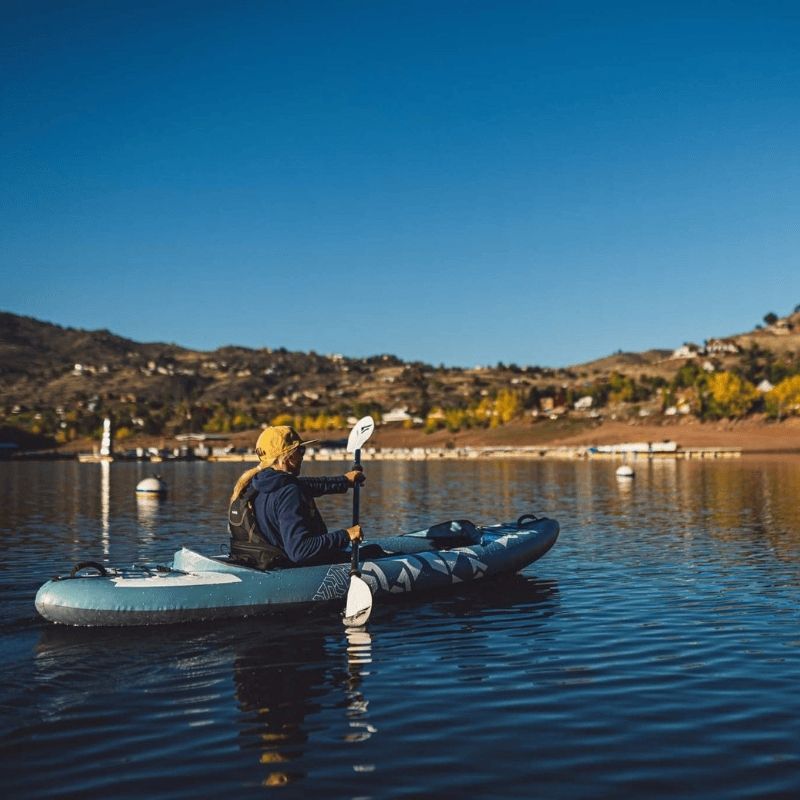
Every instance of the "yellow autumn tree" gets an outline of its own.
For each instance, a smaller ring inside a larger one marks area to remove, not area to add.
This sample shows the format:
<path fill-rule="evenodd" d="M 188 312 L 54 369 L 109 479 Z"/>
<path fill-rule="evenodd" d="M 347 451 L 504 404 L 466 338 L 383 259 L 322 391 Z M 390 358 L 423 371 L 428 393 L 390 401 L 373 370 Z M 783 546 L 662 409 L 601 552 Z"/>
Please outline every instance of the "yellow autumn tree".
<path fill-rule="evenodd" d="M 233 417 L 231 424 L 231 429 L 235 431 L 239 431 L 251 429 L 257 427 L 257 422 L 248 412 L 237 412 Z"/>
<path fill-rule="evenodd" d="M 479 401 L 477 405 L 469 410 L 476 424 L 483 426 L 487 426 L 494 415 L 494 403 L 492 399 L 488 397 L 484 397 Z"/>
<path fill-rule="evenodd" d="M 733 373 L 725 371 L 712 374 L 707 378 L 708 400 L 708 411 L 711 416 L 732 418 L 744 416 L 752 407 L 758 395 L 756 388 L 748 381 Z"/>
<path fill-rule="evenodd" d="M 468 425 L 468 412 L 462 409 L 449 409 L 445 411 L 445 425 L 449 431 L 454 433 L 459 431 L 463 427 Z"/>
<path fill-rule="evenodd" d="M 324 429 L 326 420 L 325 415 L 320 413 L 316 415 L 307 415 L 303 416 L 299 426 L 300 430 L 312 432 L 318 432 Z"/>
<path fill-rule="evenodd" d="M 328 422 L 328 430 L 343 430 L 348 427 L 346 419 L 344 415 L 340 414 L 329 415 Z"/>
<path fill-rule="evenodd" d="M 231 429 L 231 418 L 229 412 L 222 406 L 217 406 L 214 411 L 211 417 L 201 428 L 208 433 L 228 433 Z"/>
<path fill-rule="evenodd" d="M 272 420 L 270 424 L 274 426 L 287 426 L 297 427 L 299 418 L 294 415 L 286 413 L 276 415 Z"/>
<path fill-rule="evenodd" d="M 445 413 L 440 407 L 435 407 L 429 412 L 425 420 L 425 425 L 424 429 L 426 433 L 432 433 L 444 427 L 445 427 Z"/>
<path fill-rule="evenodd" d="M 784 379 L 765 395 L 766 410 L 769 416 L 779 419 L 785 416 L 800 414 L 800 374 Z"/>
<path fill-rule="evenodd" d="M 509 422 L 520 414 L 523 406 L 519 392 L 513 390 L 503 389 L 498 392 L 495 404 L 496 417 L 501 425 Z"/>

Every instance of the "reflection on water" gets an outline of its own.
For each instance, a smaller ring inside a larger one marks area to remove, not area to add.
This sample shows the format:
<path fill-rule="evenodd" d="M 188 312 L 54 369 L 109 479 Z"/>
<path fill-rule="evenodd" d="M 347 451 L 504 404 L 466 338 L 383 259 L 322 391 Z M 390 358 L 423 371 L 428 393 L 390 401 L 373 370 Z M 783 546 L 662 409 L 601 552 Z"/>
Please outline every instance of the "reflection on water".
<path fill-rule="evenodd" d="M 330 630 L 301 622 L 289 637 L 266 637 L 263 631 L 244 644 L 236 644 L 233 671 L 237 702 L 243 716 L 239 728 L 241 749 L 246 752 L 254 751 L 265 770 L 261 782 L 263 786 L 282 786 L 307 776 L 302 764 L 309 746 L 311 719 L 323 710 L 322 698 L 328 684 L 340 685 L 343 693 L 343 707 L 348 729 L 342 740 L 351 743 L 363 742 L 378 731 L 369 721 L 368 702 L 361 688 L 363 680 L 370 674 L 365 668 L 371 661 L 371 636 L 368 631 L 345 629 L 341 635 L 346 638 L 346 674 L 338 678 L 326 659 Z M 355 771 L 370 771 L 371 765 L 353 764 Z"/>
<path fill-rule="evenodd" d="M 369 676 L 368 665 L 372 663 L 372 636 L 366 629 L 345 629 L 348 672 L 347 691 L 347 714 L 351 731 L 345 738 L 350 742 L 361 742 L 370 738 L 378 730 L 370 723 L 368 709 L 369 703 L 361 690 L 363 680 Z M 358 764 L 353 766 L 360 771 L 371 771 L 375 765 Z"/>
<path fill-rule="evenodd" d="M 532 512 L 558 518 L 563 532 L 552 552 L 519 575 L 414 602 L 380 602 L 365 631 L 344 631 L 339 608 L 303 610 L 235 622 L 130 630 L 80 630 L 47 625 L 36 617 L 31 600 L 42 580 L 88 558 L 122 564 L 166 560 L 183 544 L 211 553 L 226 543 L 225 502 L 241 465 L 166 462 L 161 466 L 171 488 L 169 501 L 142 502 L 134 488 L 150 472 L 147 464 L 0 463 L 0 532 L 8 546 L 0 574 L 4 618 L 0 632 L 0 774 L 6 796 L 255 797 L 274 787 L 287 796 L 488 796 L 794 797 L 800 772 L 800 705 L 795 687 L 800 661 L 800 462 L 791 459 L 688 462 L 636 461 L 636 478 L 618 482 L 614 462 L 369 462 L 361 513 L 371 537 L 451 518 L 488 522 Z M 348 497 L 330 496 L 319 503 L 330 525 L 345 524 L 352 510 Z M 342 472 L 344 464 L 309 464 L 311 474 Z"/>
<path fill-rule="evenodd" d="M 300 766 L 308 744 L 307 718 L 320 710 L 319 698 L 322 694 L 326 678 L 326 666 L 324 640 L 320 631 L 309 628 L 303 637 L 258 638 L 236 648 L 233 673 L 238 705 L 244 715 L 245 724 L 240 727 L 241 746 L 246 751 L 253 751 L 265 769 L 262 782 L 266 786 L 283 785 L 305 776 L 305 770 Z"/>
<path fill-rule="evenodd" d="M 102 549 L 105 556 L 109 555 L 109 548 L 110 526 L 109 522 L 110 508 L 110 471 L 111 465 L 109 461 L 104 461 L 99 464 L 101 473 L 100 492 L 101 521 L 102 541 Z"/>
<path fill-rule="evenodd" d="M 616 481 L 613 462 L 551 461 L 384 462 L 367 464 L 368 484 L 364 491 L 364 524 L 372 538 L 422 527 L 434 521 L 468 516 L 479 522 L 514 519 L 527 511 L 561 518 L 574 512 L 582 522 L 616 517 L 619 525 L 632 526 L 654 519 L 693 531 L 708 530 L 718 536 L 739 535 L 745 530 L 775 538 L 775 546 L 793 549 L 800 524 L 800 470 L 796 462 L 741 460 L 709 463 L 662 459 L 637 462 L 634 480 Z M 173 489 L 169 503 L 135 494 L 135 486 L 147 473 L 147 464 L 15 463 L 1 464 L 2 529 L 15 536 L 23 531 L 35 541 L 53 536 L 60 556 L 64 542 L 72 540 L 78 558 L 91 549 L 113 559 L 115 544 L 128 549 L 131 534 L 165 550 L 188 543 L 199 547 L 208 544 L 215 550 L 225 539 L 225 512 L 227 497 L 240 469 L 237 464 L 166 463 L 162 466 Z M 351 510 L 346 497 L 327 496 L 320 503 L 324 514 L 331 525 L 345 525 Z M 311 463 L 309 474 L 340 471 L 346 464 Z"/>
<path fill-rule="evenodd" d="M 167 501 L 160 496 L 153 494 L 136 494 L 137 517 L 139 526 L 143 533 L 143 540 L 149 544 L 155 540 L 161 519 L 160 511 L 162 504 Z"/>

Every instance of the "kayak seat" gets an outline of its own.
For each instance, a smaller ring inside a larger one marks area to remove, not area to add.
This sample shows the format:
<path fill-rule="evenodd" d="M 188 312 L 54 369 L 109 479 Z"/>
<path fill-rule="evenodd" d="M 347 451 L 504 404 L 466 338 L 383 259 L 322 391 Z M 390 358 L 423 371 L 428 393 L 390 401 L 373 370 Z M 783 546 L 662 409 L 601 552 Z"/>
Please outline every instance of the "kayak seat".
<path fill-rule="evenodd" d="M 406 535 L 417 535 L 422 534 L 424 538 L 447 540 L 457 540 L 462 541 L 466 544 L 479 544 L 481 540 L 481 535 L 476 526 L 470 520 L 452 520 L 436 524 L 422 531 Z"/>

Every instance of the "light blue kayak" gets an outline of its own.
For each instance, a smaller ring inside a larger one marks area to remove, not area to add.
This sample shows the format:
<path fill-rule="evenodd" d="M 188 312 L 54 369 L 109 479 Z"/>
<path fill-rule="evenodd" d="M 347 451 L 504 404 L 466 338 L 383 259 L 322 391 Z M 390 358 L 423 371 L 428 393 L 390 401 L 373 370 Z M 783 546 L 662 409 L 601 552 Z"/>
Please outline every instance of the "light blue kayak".
<path fill-rule="evenodd" d="M 184 548 L 176 552 L 171 566 L 140 566 L 121 570 L 90 562 L 78 565 L 70 576 L 50 580 L 39 589 L 35 602 L 37 612 L 54 623 L 87 626 L 147 625 L 252 615 L 295 604 L 343 600 L 349 587 L 349 562 L 262 571 L 232 563 L 227 556 L 209 557 Z M 517 522 L 478 527 L 464 520 L 442 523 L 420 531 L 377 540 L 388 555 L 361 563 L 361 574 L 376 598 L 439 590 L 503 574 L 514 573 L 546 554 L 558 538 L 559 526 L 555 520 L 524 515 Z"/>

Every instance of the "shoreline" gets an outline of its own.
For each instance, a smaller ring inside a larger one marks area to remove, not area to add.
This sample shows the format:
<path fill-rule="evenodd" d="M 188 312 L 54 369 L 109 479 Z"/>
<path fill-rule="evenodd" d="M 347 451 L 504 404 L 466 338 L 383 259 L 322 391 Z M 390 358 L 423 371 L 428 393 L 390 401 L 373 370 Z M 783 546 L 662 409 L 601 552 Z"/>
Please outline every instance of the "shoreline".
<path fill-rule="evenodd" d="M 780 422 L 748 421 L 702 423 L 692 419 L 660 424 L 644 422 L 563 420 L 552 423 L 513 422 L 494 429 L 473 429 L 453 433 L 443 430 L 428 434 L 418 429 L 408 430 L 396 425 L 379 425 L 368 448 L 372 457 L 387 460 L 412 460 L 498 458 L 606 458 L 615 456 L 591 451 L 598 448 L 636 443 L 645 448 L 637 457 L 647 457 L 648 445 L 657 450 L 666 442 L 675 443 L 677 453 L 652 453 L 653 458 L 713 458 L 758 455 L 800 456 L 800 419 L 794 418 Z M 205 442 L 206 452 L 199 454 L 183 449 L 179 458 L 196 458 L 216 461 L 255 460 L 252 448 L 260 430 L 229 433 L 222 439 Z M 137 460 L 129 454 L 137 448 L 145 451 L 138 460 L 174 459 L 178 443 L 173 437 L 136 437 L 116 444 L 117 460 Z M 55 450 L 16 453 L 10 460 L 64 459 L 101 460 L 91 457 L 99 442 L 85 438 Z M 323 439 L 313 454 L 309 452 L 310 460 L 339 460 L 348 458 L 343 448 L 349 431 L 300 431 L 304 439 Z M 151 458 L 146 452 L 151 447 L 160 454 Z"/>
<path fill-rule="evenodd" d="M 610 449 L 606 452 L 598 451 L 596 447 L 584 446 L 566 446 L 544 447 L 540 446 L 498 447 L 430 448 L 364 448 L 364 457 L 374 461 L 498 460 L 506 459 L 517 460 L 537 460 L 541 459 L 627 461 L 667 460 L 737 458 L 742 456 L 742 448 L 730 447 L 708 448 L 680 448 L 667 452 L 653 452 L 646 449 L 631 449 L 622 444 L 617 448 Z M 323 448 L 316 452 L 309 448 L 306 458 L 310 461 L 349 461 L 349 455 L 345 449 Z M 236 454 L 209 456 L 209 462 L 257 462 L 259 458 L 254 453 Z"/>

